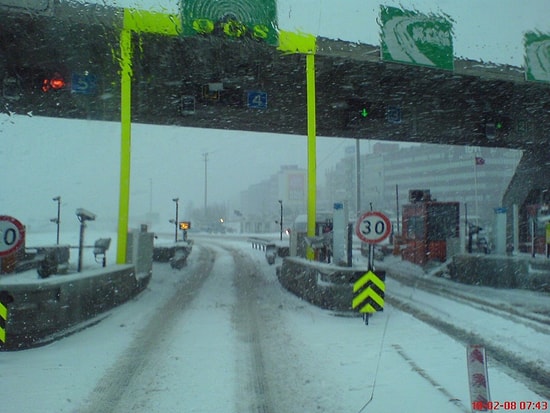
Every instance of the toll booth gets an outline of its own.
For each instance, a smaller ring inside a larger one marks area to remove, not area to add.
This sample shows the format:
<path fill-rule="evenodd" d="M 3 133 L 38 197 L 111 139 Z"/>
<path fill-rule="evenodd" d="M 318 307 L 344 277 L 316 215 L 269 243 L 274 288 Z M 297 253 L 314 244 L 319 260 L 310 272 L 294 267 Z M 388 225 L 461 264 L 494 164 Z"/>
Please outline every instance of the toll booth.
<path fill-rule="evenodd" d="M 410 190 L 409 195 L 409 204 L 403 205 L 402 224 L 402 243 L 405 247 L 401 250 L 402 258 L 416 264 L 423 265 L 430 261 L 446 262 L 450 244 L 458 244 L 460 235 L 459 214 L 459 202 L 438 202 L 432 199 L 429 190 Z"/>
<path fill-rule="evenodd" d="M 326 256 L 325 245 L 328 241 L 328 236 L 332 231 L 332 213 L 318 213 L 316 217 L 315 234 L 316 239 L 310 240 L 311 246 L 314 250 L 316 256 L 314 260 L 325 261 Z M 307 233 L 307 215 L 299 215 L 295 220 L 291 230 L 290 239 L 290 255 L 305 258 L 308 246 Z"/>
<path fill-rule="evenodd" d="M 525 201 L 520 207 L 518 213 L 518 230 L 519 252 L 524 253 L 529 253 L 533 255 L 547 253 L 548 243 L 549 239 L 546 233 L 547 227 L 550 220 L 550 188 L 542 188 L 531 189 L 525 199 Z"/>
<path fill-rule="evenodd" d="M 530 252 L 533 256 L 536 254 L 542 254 L 547 255 L 548 251 L 547 227 L 550 221 L 550 204 L 532 204 L 526 206 L 526 221 L 523 227 L 523 231 L 520 230 L 521 239 L 520 240 L 520 251 L 525 252 Z"/>

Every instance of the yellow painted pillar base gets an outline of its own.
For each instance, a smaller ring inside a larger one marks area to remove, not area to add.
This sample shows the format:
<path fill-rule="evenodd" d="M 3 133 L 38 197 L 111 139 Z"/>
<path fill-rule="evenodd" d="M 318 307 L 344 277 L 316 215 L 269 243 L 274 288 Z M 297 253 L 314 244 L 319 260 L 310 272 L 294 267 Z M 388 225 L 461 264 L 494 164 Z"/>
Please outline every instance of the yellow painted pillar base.
<path fill-rule="evenodd" d="M 316 215 L 316 116 L 315 83 L 315 63 L 314 54 L 306 54 L 306 61 L 307 97 L 307 104 L 308 120 L 307 118 L 308 132 L 307 142 L 308 148 L 308 185 L 307 208 L 307 237 L 315 237 Z M 314 259 L 314 251 L 308 246 L 306 256 L 309 260 Z"/>
<path fill-rule="evenodd" d="M 120 39 L 121 59 L 121 142 L 120 165 L 119 207 L 116 263 L 121 264 L 126 263 L 126 255 L 128 231 L 130 187 L 131 136 L 131 92 L 132 70 L 132 32 L 129 30 L 122 30 Z"/>

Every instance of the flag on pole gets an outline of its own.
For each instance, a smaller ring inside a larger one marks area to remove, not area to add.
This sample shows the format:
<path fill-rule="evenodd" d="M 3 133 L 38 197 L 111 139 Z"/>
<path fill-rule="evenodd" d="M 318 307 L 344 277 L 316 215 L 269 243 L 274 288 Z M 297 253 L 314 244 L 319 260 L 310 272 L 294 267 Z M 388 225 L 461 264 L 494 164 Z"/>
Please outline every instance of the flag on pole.
<path fill-rule="evenodd" d="M 481 157 L 476 156 L 475 159 L 475 165 L 484 165 L 485 163 L 485 159 Z"/>

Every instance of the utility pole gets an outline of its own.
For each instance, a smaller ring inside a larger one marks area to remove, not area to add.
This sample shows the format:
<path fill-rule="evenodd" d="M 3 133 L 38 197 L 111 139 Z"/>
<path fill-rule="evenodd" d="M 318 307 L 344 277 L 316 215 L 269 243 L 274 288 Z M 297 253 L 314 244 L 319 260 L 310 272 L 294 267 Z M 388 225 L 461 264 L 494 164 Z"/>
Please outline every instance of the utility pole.
<path fill-rule="evenodd" d="M 356 160 L 355 164 L 356 168 L 356 215 L 358 218 L 361 214 L 361 176 L 360 153 L 360 139 L 356 139 L 356 147 L 355 152 Z"/>
<path fill-rule="evenodd" d="M 61 197 L 59 196 L 55 196 L 57 197 L 52 198 L 52 200 L 57 202 L 57 218 L 51 219 L 50 221 L 55 223 L 57 227 L 56 232 L 56 244 L 59 245 L 60 241 L 60 211 Z"/>
<path fill-rule="evenodd" d="M 279 220 L 280 228 L 280 239 L 282 242 L 283 226 L 283 202 L 282 200 L 278 200 L 278 201 L 280 204 L 280 222 Z"/>
<path fill-rule="evenodd" d="M 204 159 L 204 214 L 206 219 L 207 211 L 207 182 L 208 184 L 207 176 L 207 172 L 208 156 L 209 154 L 210 153 L 206 152 L 202 154 Z"/>
<path fill-rule="evenodd" d="M 150 219 L 152 220 L 153 206 L 153 179 L 151 178 L 149 179 L 150 183 L 150 187 L 149 212 Z"/>
<path fill-rule="evenodd" d="M 175 242 L 177 242 L 178 224 L 179 216 L 178 218 L 179 202 L 179 198 L 172 198 L 173 202 L 175 202 L 175 219 L 174 223 L 175 227 Z"/>

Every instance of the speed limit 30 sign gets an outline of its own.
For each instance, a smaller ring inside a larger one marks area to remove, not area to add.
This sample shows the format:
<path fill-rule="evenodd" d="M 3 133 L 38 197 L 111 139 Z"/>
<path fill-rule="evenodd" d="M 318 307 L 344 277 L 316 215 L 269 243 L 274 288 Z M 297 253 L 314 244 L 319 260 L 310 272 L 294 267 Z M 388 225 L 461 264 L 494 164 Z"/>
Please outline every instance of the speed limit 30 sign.
<path fill-rule="evenodd" d="M 10 216 L 0 215 L 0 257 L 9 255 L 11 254 L 21 247 L 24 241 L 25 230 L 23 225 L 16 219 Z"/>
<path fill-rule="evenodd" d="M 386 239 L 390 235 L 392 227 L 391 222 L 387 216 L 380 212 L 374 211 L 370 211 L 361 215 L 356 222 L 355 231 L 358 238 L 365 243 L 374 244 L 379 243 Z"/>

